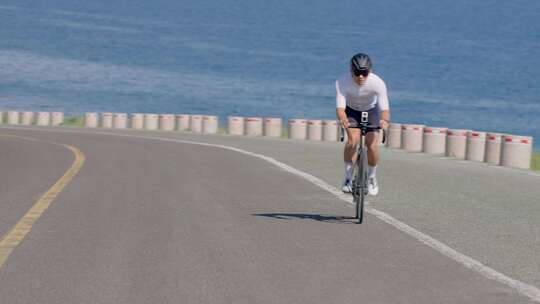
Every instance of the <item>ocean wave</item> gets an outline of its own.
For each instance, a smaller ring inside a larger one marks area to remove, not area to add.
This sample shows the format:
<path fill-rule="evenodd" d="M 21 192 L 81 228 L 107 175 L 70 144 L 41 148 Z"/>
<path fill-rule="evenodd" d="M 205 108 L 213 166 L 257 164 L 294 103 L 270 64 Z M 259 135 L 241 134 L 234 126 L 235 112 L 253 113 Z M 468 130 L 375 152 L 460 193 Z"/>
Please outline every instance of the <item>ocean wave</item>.
<path fill-rule="evenodd" d="M 16 6 L 12 6 L 0 5 L 0 10 L 4 10 L 15 11 L 22 9 L 21 8 Z"/>
<path fill-rule="evenodd" d="M 517 102 L 514 100 L 492 99 L 482 98 L 469 98 L 457 96 L 426 94 L 416 93 L 404 91 L 390 91 L 392 99 L 399 100 L 401 104 L 408 103 L 415 104 L 422 103 L 426 104 L 447 106 L 459 108 L 459 107 L 476 108 L 483 108 L 493 110 L 511 110 L 534 111 L 540 111 L 540 103 L 529 103 Z"/>
<path fill-rule="evenodd" d="M 77 22 L 58 19 L 52 19 L 42 18 L 38 20 L 46 25 L 65 27 L 82 30 L 99 31 L 103 31 L 112 32 L 120 34 L 140 34 L 144 32 L 130 28 L 111 26 L 99 25 L 88 23 Z"/>
<path fill-rule="evenodd" d="M 23 84 L 27 86 L 51 89 L 78 91 L 113 92 L 127 94 L 145 93 L 150 94 L 165 94 L 214 100 L 227 99 L 240 95 L 242 99 L 253 100 L 262 96 L 272 95 L 276 98 L 281 99 L 296 93 L 302 93 L 312 95 L 323 95 L 333 88 L 331 84 L 326 87 L 316 84 L 309 84 L 288 80 L 259 80 L 251 78 L 236 77 L 187 72 L 172 72 L 146 68 L 97 63 L 76 60 L 57 58 L 18 51 L 0 51 L 0 82 L 7 84 Z"/>
<path fill-rule="evenodd" d="M 223 45 L 223 44 L 198 41 L 193 40 L 189 41 L 183 40 L 183 44 L 187 47 L 197 51 L 206 51 L 226 53 L 264 56 L 287 58 L 299 58 L 305 60 L 328 60 L 334 57 L 330 55 L 322 56 L 324 55 L 316 55 L 308 51 L 296 52 L 270 51 L 266 51 L 253 49 L 232 47 Z"/>

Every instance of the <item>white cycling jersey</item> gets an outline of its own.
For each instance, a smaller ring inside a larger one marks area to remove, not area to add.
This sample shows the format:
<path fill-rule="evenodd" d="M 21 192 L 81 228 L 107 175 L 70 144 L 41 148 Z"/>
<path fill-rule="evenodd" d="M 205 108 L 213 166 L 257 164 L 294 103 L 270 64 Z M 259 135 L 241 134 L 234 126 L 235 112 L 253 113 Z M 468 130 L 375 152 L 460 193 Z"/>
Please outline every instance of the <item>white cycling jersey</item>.
<path fill-rule="evenodd" d="M 350 74 L 344 75 L 336 81 L 336 108 L 346 108 L 346 106 L 358 111 L 368 111 L 378 105 L 379 110 L 382 111 L 389 110 L 389 104 L 387 90 L 385 83 L 380 77 L 373 73 L 370 73 L 362 87 L 355 83 Z"/>

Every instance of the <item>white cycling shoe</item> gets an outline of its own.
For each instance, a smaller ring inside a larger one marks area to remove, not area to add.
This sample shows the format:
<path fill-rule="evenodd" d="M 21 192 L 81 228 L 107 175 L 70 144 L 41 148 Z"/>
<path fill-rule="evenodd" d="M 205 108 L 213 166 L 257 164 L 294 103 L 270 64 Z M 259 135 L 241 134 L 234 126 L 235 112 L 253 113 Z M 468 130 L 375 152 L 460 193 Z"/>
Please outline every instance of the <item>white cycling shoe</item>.
<path fill-rule="evenodd" d="M 352 193 L 352 181 L 347 179 L 343 181 L 342 186 L 342 191 L 345 193 Z"/>
<path fill-rule="evenodd" d="M 377 181 L 375 177 L 368 179 L 368 191 L 369 195 L 375 196 L 376 195 L 379 193 L 379 189 Z"/>

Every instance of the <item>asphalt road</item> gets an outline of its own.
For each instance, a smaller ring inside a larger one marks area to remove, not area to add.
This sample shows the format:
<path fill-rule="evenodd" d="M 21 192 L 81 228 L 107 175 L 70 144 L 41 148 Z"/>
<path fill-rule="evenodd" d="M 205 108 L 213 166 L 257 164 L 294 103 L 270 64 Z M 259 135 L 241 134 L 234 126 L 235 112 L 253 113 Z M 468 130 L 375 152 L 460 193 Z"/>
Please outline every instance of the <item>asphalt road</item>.
<path fill-rule="evenodd" d="M 258 158 L 221 148 L 145 138 L 106 135 L 84 130 L 73 131 L 0 128 L 0 235 L 5 235 L 37 200 L 72 164 L 74 157 L 70 151 L 51 142 L 70 144 L 85 153 L 86 161 L 80 172 L 60 193 L 0 268 L 0 298 L 2 303 L 532 303 L 532 299 L 447 257 L 372 215 L 367 215 L 366 224 L 354 225 L 352 206 L 316 185 Z M 540 177 L 517 170 L 496 169 L 489 166 L 447 160 L 385 149 L 383 156 L 386 166 L 380 168 L 381 196 L 371 200 L 371 205 L 505 274 L 532 285 L 538 283 L 538 205 Z M 341 173 L 338 145 L 332 144 L 156 132 L 127 132 L 115 133 L 184 139 L 224 144 L 267 155 L 336 185 Z M 38 139 L 39 142 L 1 135 L 14 135 Z M 519 239 L 497 237 L 501 232 Z"/>

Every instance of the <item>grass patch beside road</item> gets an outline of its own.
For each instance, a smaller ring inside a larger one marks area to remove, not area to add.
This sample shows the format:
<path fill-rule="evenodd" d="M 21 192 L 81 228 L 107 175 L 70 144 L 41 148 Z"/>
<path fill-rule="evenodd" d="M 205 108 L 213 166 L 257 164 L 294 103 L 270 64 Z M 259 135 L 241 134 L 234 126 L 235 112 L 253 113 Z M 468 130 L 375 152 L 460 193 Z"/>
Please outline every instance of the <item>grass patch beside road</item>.
<path fill-rule="evenodd" d="M 531 170 L 535 170 L 540 171 L 540 153 L 533 153 L 531 164 Z"/>
<path fill-rule="evenodd" d="M 82 117 L 68 117 L 64 119 L 63 125 L 66 126 L 83 127 L 84 125 L 84 118 Z"/>

